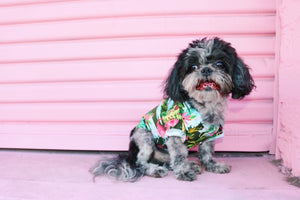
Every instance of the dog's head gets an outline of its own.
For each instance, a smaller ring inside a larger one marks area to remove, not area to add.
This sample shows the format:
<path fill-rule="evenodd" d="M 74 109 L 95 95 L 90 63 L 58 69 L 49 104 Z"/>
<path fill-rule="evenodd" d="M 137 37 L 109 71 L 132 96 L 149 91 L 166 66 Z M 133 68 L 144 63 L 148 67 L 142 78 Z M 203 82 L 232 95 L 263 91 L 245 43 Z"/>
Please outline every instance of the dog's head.
<path fill-rule="evenodd" d="M 165 91 L 166 95 L 176 101 L 182 102 L 192 98 L 199 102 L 208 101 L 212 101 L 220 97 L 228 97 L 231 92 L 233 99 L 241 99 L 250 93 L 255 86 L 247 66 L 237 54 L 234 48 L 228 43 L 218 38 L 214 38 L 210 39 L 206 38 L 203 39 L 194 41 L 189 44 L 188 48 L 184 49 L 178 58 L 165 84 Z"/>

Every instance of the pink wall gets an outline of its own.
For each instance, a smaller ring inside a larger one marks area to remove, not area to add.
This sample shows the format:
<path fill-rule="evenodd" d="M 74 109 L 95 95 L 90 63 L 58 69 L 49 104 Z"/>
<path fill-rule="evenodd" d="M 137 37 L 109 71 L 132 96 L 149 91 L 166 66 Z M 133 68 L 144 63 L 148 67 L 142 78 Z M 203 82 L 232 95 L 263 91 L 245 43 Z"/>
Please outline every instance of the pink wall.
<path fill-rule="evenodd" d="M 251 68 L 257 87 L 253 93 L 242 101 L 229 101 L 225 130 L 227 136 L 218 141 L 216 149 L 222 151 L 266 151 L 275 152 L 274 105 L 275 42 L 276 0 L 189 0 L 189 4 L 184 0 L 106 0 L 81 1 L 67 0 L 0 0 L 0 148 L 56 149 L 97 150 L 128 150 L 128 133 L 138 122 L 143 114 L 155 106 L 162 98 L 162 83 L 180 51 L 192 40 L 207 36 L 218 36 L 233 44 L 239 54 Z"/>
<path fill-rule="evenodd" d="M 300 83 L 300 52 L 299 48 L 300 44 L 300 1 L 294 0 L 278 0 L 278 16 L 279 24 L 277 32 L 279 38 L 279 42 L 277 55 L 279 67 L 278 75 L 279 79 L 278 81 L 279 87 L 278 120 L 277 152 L 277 157 L 283 159 L 285 166 L 292 169 L 293 174 L 299 176 L 300 174 L 300 103 L 300 91 L 299 87 Z"/>

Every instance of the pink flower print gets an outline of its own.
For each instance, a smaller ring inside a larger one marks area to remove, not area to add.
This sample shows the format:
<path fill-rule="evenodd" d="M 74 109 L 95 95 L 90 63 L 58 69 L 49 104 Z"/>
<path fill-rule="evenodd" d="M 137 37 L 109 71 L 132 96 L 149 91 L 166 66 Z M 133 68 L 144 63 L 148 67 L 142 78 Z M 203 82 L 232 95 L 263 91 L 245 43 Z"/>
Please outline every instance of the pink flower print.
<path fill-rule="evenodd" d="M 169 121 L 166 123 L 166 129 L 169 130 L 171 126 L 172 127 L 173 127 L 177 125 L 179 121 L 179 119 L 173 119 Z"/>
<path fill-rule="evenodd" d="M 163 137 L 165 136 L 165 133 L 166 131 L 163 126 L 159 123 L 162 119 L 160 119 L 158 120 L 156 126 L 157 124 L 157 129 L 160 135 Z"/>
<path fill-rule="evenodd" d="M 144 116 L 146 123 L 149 119 L 149 118 L 153 116 L 152 114 L 148 114 L 148 113 L 144 115 Z"/>
<path fill-rule="evenodd" d="M 213 137 L 217 132 L 217 130 L 216 130 L 210 134 L 210 137 Z"/>
<path fill-rule="evenodd" d="M 187 114 L 185 111 L 182 115 L 182 117 L 184 121 L 185 124 L 187 121 L 191 121 L 191 115 L 187 115 Z"/>

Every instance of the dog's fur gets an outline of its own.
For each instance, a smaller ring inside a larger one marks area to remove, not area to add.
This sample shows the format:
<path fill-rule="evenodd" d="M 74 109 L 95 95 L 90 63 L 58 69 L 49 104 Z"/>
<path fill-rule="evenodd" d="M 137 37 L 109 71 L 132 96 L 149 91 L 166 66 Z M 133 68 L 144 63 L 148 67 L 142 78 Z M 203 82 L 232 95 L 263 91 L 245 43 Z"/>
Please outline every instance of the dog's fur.
<path fill-rule="evenodd" d="M 189 102 L 193 107 L 199 111 L 205 123 L 215 125 L 224 124 L 224 116 L 227 100 L 230 94 L 235 99 L 241 99 L 250 93 L 255 86 L 248 67 L 237 54 L 235 50 L 230 44 L 218 38 L 205 38 L 203 39 L 194 41 L 185 49 L 181 53 L 172 69 L 170 74 L 165 83 L 165 93 L 166 97 L 170 98 L 175 102 Z M 141 128 L 135 128 L 131 131 L 129 150 L 127 154 L 119 156 L 115 158 L 100 160 L 97 164 L 91 171 L 94 176 L 105 174 L 118 180 L 127 181 L 135 181 L 145 175 L 156 177 L 163 177 L 167 175 L 171 169 L 178 180 L 192 181 L 196 179 L 197 174 L 201 172 L 201 166 L 196 162 L 188 161 L 188 150 L 179 137 L 169 136 L 166 142 L 167 149 L 161 149 L 155 143 L 152 133 Z M 214 143 L 206 141 L 199 145 L 199 159 L 207 171 L 218 173 L 230 173 L 231 167 L 224 163 L 218 163 L 213 159 Z M 214 83 L 217 88 L 207 87 L 201 90 L 197 89 L 201 83 Z"/>

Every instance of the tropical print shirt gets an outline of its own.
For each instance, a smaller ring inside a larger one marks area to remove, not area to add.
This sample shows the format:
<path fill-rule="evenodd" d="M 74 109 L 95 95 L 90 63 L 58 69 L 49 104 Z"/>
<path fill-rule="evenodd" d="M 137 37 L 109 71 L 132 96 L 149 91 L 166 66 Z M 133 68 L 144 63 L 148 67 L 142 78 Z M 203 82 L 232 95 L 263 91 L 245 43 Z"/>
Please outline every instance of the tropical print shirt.
<path fill-rule="evenodd" d="M 137 128 L 141 128 L 145 129 L 149 131 L 153 134 L 156 144 L 166 149 L 166 139 L 171 136 L 176 136 L 180 137 L 188 149 L 200 144 L 205 141 L 215 140 L 216 139 L 224 136 L 222 125 L 217 125 L 205 124 L 199 112 L 195 109 L 187 102 L 182 103 L 176 102 L 169 98 L 170 99 L 165 99 L 156 107 L 144 115 Z"/>

